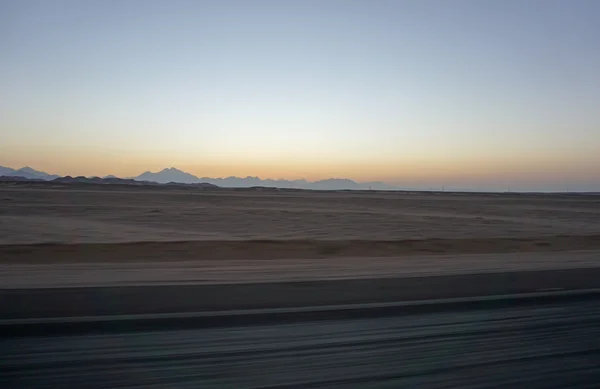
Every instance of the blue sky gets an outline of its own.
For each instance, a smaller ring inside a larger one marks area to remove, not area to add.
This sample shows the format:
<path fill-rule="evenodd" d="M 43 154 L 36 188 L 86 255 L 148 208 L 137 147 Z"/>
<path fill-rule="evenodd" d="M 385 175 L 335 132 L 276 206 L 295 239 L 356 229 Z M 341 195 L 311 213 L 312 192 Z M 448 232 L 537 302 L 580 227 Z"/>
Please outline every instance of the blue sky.
<path fill-rule="evenodd" d="M 201 176 L 255 175 L 274 178 L 308 178 L 345 177 L 361 180 L 377 180 L 413 186 L 502 190 L 507 189 L 600 190 L 600 2 L 577 0 L 493 0 L 347 1 L 336 0 L 274 1 L 62 1 L 0 0 L 0 165 L 16 167 L 27 165 L 58 174 L 127 175 L 174 166 Z"/>

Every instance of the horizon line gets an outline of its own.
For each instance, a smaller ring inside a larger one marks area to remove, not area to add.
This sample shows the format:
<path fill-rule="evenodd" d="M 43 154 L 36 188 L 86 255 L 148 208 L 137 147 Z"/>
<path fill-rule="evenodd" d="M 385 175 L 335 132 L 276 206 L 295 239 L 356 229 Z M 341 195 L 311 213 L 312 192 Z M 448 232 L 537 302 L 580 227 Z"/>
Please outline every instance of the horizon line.
<path fill-rule="evenodd" d="M 307 190 L 351 190 L 394 191 L 419 192 L 454 193 L 494 193 L 499 194 L 518 193 L 544 193 L 571 194 L 600 193 L 599 189 L 576 190 L 564 189 L 531 189 L 533 190 L 520 189 L 517 187 L 507 186 L 505 190 L 480 189 L 465 187 L 455 187 L 451 184 L 446 183 L 438 186 L 426 185 L 412 185 L 404 186 L 401 184 L 391 184 L 384 181 L 358 181 L 348 178 L 331 177 L 319 180 L 310 181 L 304 178 L 298 179 L 274 178 L 261 178 L 258 176 L 254 176 L 200 177 L 174 167 L 167 168 L 154 172 L 147 170 L 136 176 L 128 176 L 122 177 L 112 174 L 108 174 L 103 176 L 91 175 L 84 176 L 80 175 L 75 176 L 69 175 L 52 174 L 32 168 L 28 165 L 17 169 L 5 166 L 0 166 L 1 167 L 17 172 L 24 169 L 30 169 L 48 176 L 54 176 L 62 178 L 68 177 L 75 178 L 81 177 L 88 178 L 103 178 L 112 177 L 122 179 L 130 179 L 142 182 L 154 182 L 158 184 L 168 184 L 169 182 L 160 182 L 150 180 L 138 179 L 145 173 L 158 174 L 165 171 L 172 170 L 191 176 L 198 180 L 217 180 L 238 179 L 242 180 L 249 179 L 255 179 L 261 181 L 285 181 L 291 183 L 300 181 L 309 184 L 317 184 L 321 182 L 333 180 L 342 180 L 361 185 L 378 184 L 385 186 L 378 188 L 337 188 L 322 189 L 312 188 L 301 188 L 273 186 L 272 188 Z M 225 186 L 222 188 L 249 188 L 253 186 L 229 187 Z M 186 185 L 191 183 L 177 181 L 169 181 Z"/>

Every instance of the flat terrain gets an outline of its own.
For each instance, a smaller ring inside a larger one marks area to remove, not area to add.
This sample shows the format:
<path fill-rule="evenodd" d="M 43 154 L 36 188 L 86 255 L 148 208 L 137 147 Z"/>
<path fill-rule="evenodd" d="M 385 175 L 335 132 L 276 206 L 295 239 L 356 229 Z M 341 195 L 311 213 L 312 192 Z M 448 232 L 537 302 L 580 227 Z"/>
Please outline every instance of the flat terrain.
<path fill-rule="evenodd" d="M 0 185 L 0 324 L 5 325 L 0 342 L 3 353 L 0 386 L 26 388 L 182 387 L 249 388 L 387 388 L 408 387 L 431 388 L 586 388 L 597 387 L 600 328 L 597 295 L 583 296 L 598 287 L 600 276 L 600 197 L 577 195 L 494 195 L 437 193 L 313 192 L 218 190 L 209 191 L 156 188 L 82 186 Z M 525 306 L 519 299 L 502 297 L 499 303 L 453 304 L 450 311 L 420 302 L 409 315 L 390 308 L 334 311 L 326 305 L 390 303 L 447 298 L 482 298 L 531 292 L 543 296 Z M 318 309 L 312 316 L 240 314 L 234 310 L 299 309 Z M 196 328 L 199 322 L 180 318 L 198 312 L 204 315 L 207 328 Z M 145 319 L 110 322 L 111 315 L 145 315 Z M 560 293 L 583 293 L 567 302 L 555 296 Z M 156 320 L 162 315 L 175 315 L 176 319 Z M 83 319 L 78 328 L 70 318 Z"/>
<path fill-rule="evenodd" d="M 186 259 L 287 258 L 312 258 L 362 256 L 391 256 L 424 253 L 483 253 L 600 249 L 600 196 L 579 195 L 472 194 L 434 193 L 267 191 L 218 190 L 211 191 L 152 188 L 85 186 L 33 186 L 0 184 L 0 255 L 4 261 L 17 255 L 20 260 L 56 259 L 77 253 L 78 261 L 100 253 L 105 261 L 112 252 L 121 260 L 124 255 L 131 259 L 176 259 L 182 256 Z M 51 243 L 56 245 L 32 246 L 41 243 Z M 147 242 L 179 242 L 168 244 Z"/>
<path fill-rule="evenodd" d="M 94 257 L 96 261 L 86 261 L 86 256 L 77 264 L 75 255 L 71 256 L 72 262 L 57 262 L 42 256 L 37 263 L 17 263 L 20 256 L 15 254 L 11 263 L 0 263 L 0 288 L 7 289 L 89 287 L 175 285 L 203 285 L 226 284 L 231 288 L 235 284 L 296 282 L 359 279 L 374 279 L 366 288 L 372 288 L 383 279 L 399 277 L 404 278 L 510 272 L 528 272 L 538 270 L 568 269 L 579 270 L 578 277 L 584 277 L 588 274 L 600 274 L 600 251 L 582 251 L 489 254 L 419 255 L 388 257 L 361 257 L 273 259 L 224 259 L 149 261 L 121 261 L 107 253 L 108 260 L 102 261 L 102 256 L 97 252 Z M 157 256 L 165 256 L 169 252 L 159 251 Z M 264 294 L 264 298 L 271 299 L 270 292 Z M 550 285 L 550 287 L 565 287 L 562 285 Z M 444 297 L 442 292 L 436 297 Z"/>

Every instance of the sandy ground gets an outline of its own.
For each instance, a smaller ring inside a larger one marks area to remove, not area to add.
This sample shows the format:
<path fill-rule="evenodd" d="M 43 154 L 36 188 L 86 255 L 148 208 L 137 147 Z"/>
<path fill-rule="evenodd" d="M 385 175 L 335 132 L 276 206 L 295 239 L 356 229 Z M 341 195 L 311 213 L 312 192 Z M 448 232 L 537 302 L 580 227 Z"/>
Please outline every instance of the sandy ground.
<path fill-rule="evenodd" d="M 0 184 L 0 287 L 21 287 L 63 285 L 101 285 L 131 283 L 191 282 L 222 283 L 399 276 L 599 266 L 600 260 L 600 197 L 570 195 L 493 195 L 485 194 L 348 192 L 344 193 L 305 192 L 201 191 L 166 189 L 79 187 L 34 187 Z"/>
<path fill-rule="evenodd" d="M 318 259 L 242 260 L 226 260 L 177 261 L 161 262 L 157 261 L 141 262 L 98 262 L 37 264 L 23 263 L 0 263 L 0 288 L 16 289 L 37 287 L 42 288 L 101 286 L 184 285 L 188 284 L 199 285 L 223 284 L 264 283 L 301 281 L 441 276 L 468 274 L 586 268 L 600 268 L 600 251 L 573 251 L 571 252 L 447 255 L 416 255 L 404 257 L 357 257 Z"/>
<path fill-rule="evenodd" d="M 600 235 L 600 196 L 480 195 L 382 193 L 257 192 L 223 191 L 213 192 L 145 189 L 117 190 L 82 190 L 65 187 L 45 189 L 0 185 L 0 244 L 27 244 L 44 242 L 65 243 L 94 243 L 143 241 L 234 240 L 276 239 L 281 240 L 378 240 L 504 238 L 535 238 L 562 235 Z"/>

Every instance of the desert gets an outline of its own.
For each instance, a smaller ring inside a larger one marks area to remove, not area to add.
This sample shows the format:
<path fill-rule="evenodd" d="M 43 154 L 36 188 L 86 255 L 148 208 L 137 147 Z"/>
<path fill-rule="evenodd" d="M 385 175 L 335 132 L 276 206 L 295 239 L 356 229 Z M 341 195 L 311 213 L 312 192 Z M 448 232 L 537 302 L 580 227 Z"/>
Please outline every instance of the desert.
<path fill-rule="evenodd" d="M 129 282 L 183 282 L 222 283 L 384 277 L 597 266 L 600 258 L 600 196 L 578 194 L 544 194 L 342 191 L 337 192 L 264 189 L 186 189 L 182 188 L 52 184 L 6 183 L 0 187 L 0 275 L 4 287 L 110 285 Z"/>

